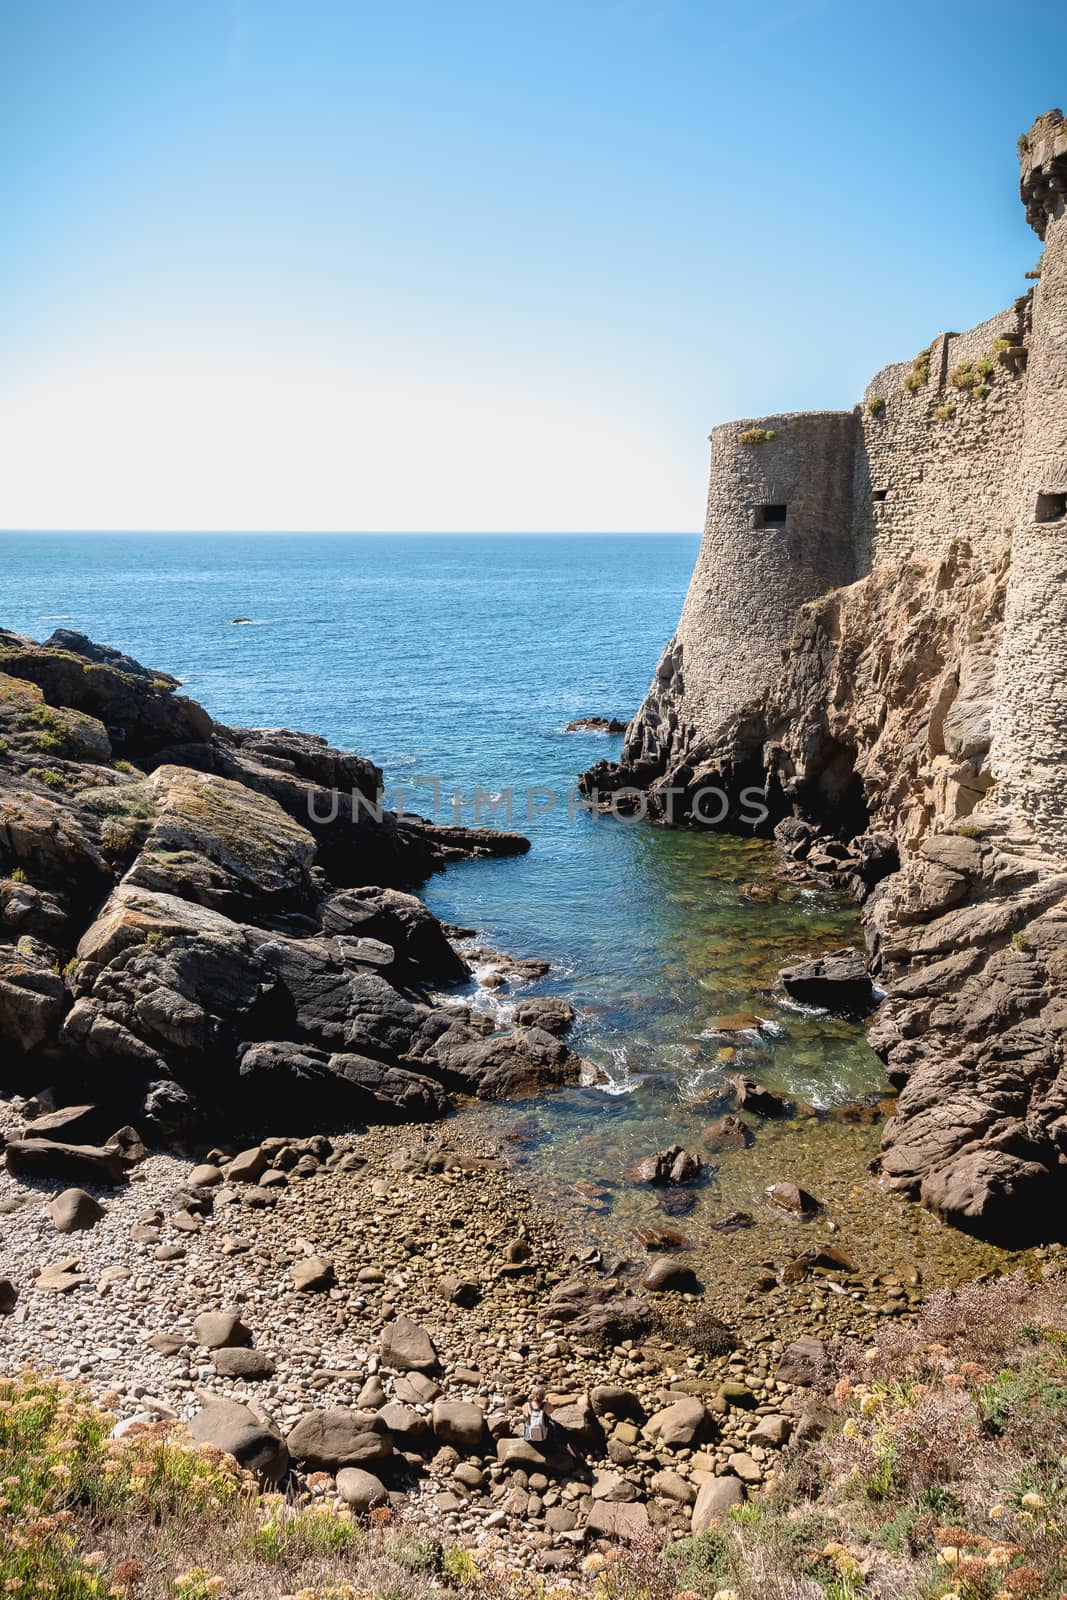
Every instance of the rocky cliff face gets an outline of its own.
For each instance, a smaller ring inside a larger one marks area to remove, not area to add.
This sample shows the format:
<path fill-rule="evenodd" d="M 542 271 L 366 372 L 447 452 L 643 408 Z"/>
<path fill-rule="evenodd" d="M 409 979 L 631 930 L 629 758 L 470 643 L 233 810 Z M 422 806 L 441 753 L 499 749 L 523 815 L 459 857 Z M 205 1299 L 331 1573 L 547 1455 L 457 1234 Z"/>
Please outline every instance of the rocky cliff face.
<path fill-rule="evenodd" d="M 770 417 L 714 430 L 707 528 L 680 624 L 626 738 L 621 763 L 596 766 L 582 783 L 620 809 L 646 807 L 661 820 L 752 826 L 746 788 L 766 789 L 765 827 L 811 870 L 833 877 L 865 903 L 871 964 L 890 989 L 871 1036 L 901 1091 L 898 1112 L 885 1129 L 882 1171 L 888 1183 L 922 1198 L 956 1223 L 996 1236 L 1039 1237 L 1058 1231 L 1067 1181 L 1063 922 L 1067 867 L 1067 809 L 1063 789 L 1067 716 L 1067 120 L 1053 109 L 1020 138 L 1020 198 L 1044 247 L 1034 287 L 999 315 L 964 334 L 943 333 L 911 360 L 882 369 L 852 413 Z"/>
<path fill-rule="evenodd" d="M 284 1111 L 287 1126 L 443 1113 L 453 1092 L 495 1097 L 578 1075 L 578 1057 L 537 1026 L 486 1038 L 483 1018 L 431 1000 L 432 987 L 466 976 L 466 965 L 411 887 L 453 858 L 520 853 L 528 844 L 520 835 L 435 826 L 375 809 L 382 775 L 371 762 L 294 731 L 227 729 L 178 692 L 178 681 L 74 634 L 55 635 L 45 645 L 0 631 L 0 1088 L 31 1095 L 49 1087 L 60 1104 L 91 1100 L 106 1123 L 134 1122 L 142 1133 L 163 1136 L 204 1127 L 252 1128 Z"/>
<path fill-rule="evenodd" d="M 884 1132 L 881 1171 L 888 1186 L 919 1198 L 958 1225 L 1004 1240 L 1033 1239 L 1058 1230 L 1067 1171 L 1067 878 L 1016 812 L 999 808 L 989 764 L 994 681 L 1009 568 L 1007 554 L 979 559 L 960 541 L 942 560 L 878 566 L 868 577 L 805 607 L 772 687 L 705 739 L 692 729 L 674 759 L 595 769 L 585 781 L 606 791 L 626 782 L 648 782 L 652 814 L 666 815 L 665 790 L 676 787 L 675 816 L 684 817 L 701 785 L 716 784 L 735 795 L 743 783 L 761 782 L 768 792 L 769 821 L 789 855 L 864 901 L 871 968 L 888 991 L 870 1035 L 901 1095 Z"/>

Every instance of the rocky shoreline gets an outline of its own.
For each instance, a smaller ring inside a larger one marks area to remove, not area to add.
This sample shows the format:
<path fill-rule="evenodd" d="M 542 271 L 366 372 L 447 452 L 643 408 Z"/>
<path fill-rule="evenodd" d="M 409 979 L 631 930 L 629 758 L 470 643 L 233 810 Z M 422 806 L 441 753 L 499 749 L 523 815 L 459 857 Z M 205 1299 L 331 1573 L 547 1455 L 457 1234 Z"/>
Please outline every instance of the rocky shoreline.
<path fill-rule="evenodd" d="M 62 1234 L 48 1203 L 55 1186 L 0 1177 L 6 1265 L 17 1299 L 0 1324 L 0 1367 L 54 1369 L 114 1407 L 120 1427 L 173 1417 L 299 1497 L 339 1496 L 361 1510 L 386 1501 L 445 1540 L 564 1570 L 579 1565 L 592 1545 L 652 1530 L 670 1538 L 689 1535 L 772 1480 L 782 1446 L 819 1431 L 827 1411 L 817 1383 L 827 1340 L 875 1337 L 881 1311 L 831 1253 L 812 1265 L 823 1309 L 813 1317 L 810 1280 L 783 1278 L 780 1295 L 746 1323 L 723 1321 L 698 1296 L 642 1291 L 632 1269 L 564 1236 L 538 1213 L 493 1148 L 460 1118 L 445 1130 L 384 1128 L 300 1141 L 276 1137 L 260 1147 L 145 1156 L 119 1191 L 94 1188 L 86 1225 Z M 551 1450 L 521 1440 L 520 1406 L 535 1379 L 548 1386 L 560 1431 Z M 917 1284 L 881 1284 L 896 1323 L 916 1317 L 923 1293 Z M 25 1107 L 3 1107 L 4 1132 L 16 1134 Z"/>
<path fill-rule="evenodd" d="M 32 1095 L 47 1087 L 56 1105 L 93 1101 L 100 1139 L 128 1123 L 148 1142 L 265 1126 L 283 1110 L 289 1131 L 311 1132 L 343 1123 L 442 1116 L 460 1095 L 495 1098 L 579 1079 L 584 1064 L 536 1018 L 505 1032 L 461 1005 L 435 1003 L 437 988 L 469 976 L 469 967 L 412 888 L 453 859 L 521 854 L 529 844 L 520 834 L 435 825 L 382 808 L 382 772 L 369 761 L 292 730 L 242 730 L 216 724 L 201 707 L 177 693 L 178 681 L 75 634 L 59 632 L 43 645 L 0 632 L 0 1037 L 6 1042 L 0 1089 Z"/>
<path fill-rule="evenodd" d="M 115 1409 L 118 1426 L 179 1423 L 299 1499 L 339 1498 L 361 1513 L 386 1504 L 440 1537 L 561 1571 L 581 1563 L 592 1544 L 695 1533 L 773 1481 L 781 1449 L 824 1426 L 827 1401 L 818 1384 L 827 1346 L 915 1319 L 927 1291 L 953 1279 L 947 1262 L 930 1273 L 851 1245 L 834 1212 L 865 1213 L 851 1176 L 821 1185 L 807 1137 L 821 1117 L 737 1071 L 705 1105 L 699 1150 L 653 1150 L 624 1175 L 598 1172 L 570 1185 L 571 1211 L 542 1204 L 523 1167 L 523 1149 L 544 1090 L 592 1081 L 593 1069 L 563 1041 L 575 1018 L 566 1000 L 522 993 L 546 965 L 484 948 L 473 930 L 442 926 L 411 890 L 449 860 L 525 850 L 521 836 L 435 826 L 381 810 L 379 769 L 301 733 L 226 729 L 177 692 L 178 682 L 73 634 L 43 644 L 0 634 L 0 1031 L 3 1038 L 0 1205 L 5 1246 L 0 1295 L 0 1370 L 55 1370 Z M 699 1191 L 740 1151 L 760 1175 L 757 1213 L 708 1214 L 716 1248 L 694 1247 L 684 1232 Z M 792 999 L 867 1010 L 871 986 L 855 954 L 840 952 L 782 975 Z M 547 1386 L 558 1432 L 544 1449 L 521 1438 L 521 1403 L 536 1380 Z M 612 1230 L 609 1213 L 619 1185 L 659 1208 Z M 448 996 L 448 986 L 472 978 L 505 1002 L 494 1014 Z M 462 1114 L 475 1098 L 496 1103 L 498 1116 Z M 854 1108 L 863 1127 L 880 1111 Z"/>

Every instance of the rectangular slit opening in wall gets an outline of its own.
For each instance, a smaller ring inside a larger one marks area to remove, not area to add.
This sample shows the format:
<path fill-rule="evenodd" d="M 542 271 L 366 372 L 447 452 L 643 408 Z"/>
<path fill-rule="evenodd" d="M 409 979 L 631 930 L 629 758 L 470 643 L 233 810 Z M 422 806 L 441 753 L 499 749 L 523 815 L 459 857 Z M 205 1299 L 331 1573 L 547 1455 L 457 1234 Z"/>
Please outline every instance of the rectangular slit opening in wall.
<path fill-rule="evenodd" d="M 1035 522 L 1044 523 L 1062 520 L 1067 516 L 1067 493 L 1049 492 L 1044 492 L 1037 495 L 1035 514 Z"/>
<path fill-rule="evenodd" d="M 889 491 L 885 488 L 872 490 L 872 500 L 876 503 L 881 503 L 886 501 Z"/>
<path fill-rule="evenodd" d="M 784 526 L 787 519 L 787 506 L 783 504 L 764 504 L 756 507 L 755 512 L 754 526 L 756 529 L 778 527 Z"/>

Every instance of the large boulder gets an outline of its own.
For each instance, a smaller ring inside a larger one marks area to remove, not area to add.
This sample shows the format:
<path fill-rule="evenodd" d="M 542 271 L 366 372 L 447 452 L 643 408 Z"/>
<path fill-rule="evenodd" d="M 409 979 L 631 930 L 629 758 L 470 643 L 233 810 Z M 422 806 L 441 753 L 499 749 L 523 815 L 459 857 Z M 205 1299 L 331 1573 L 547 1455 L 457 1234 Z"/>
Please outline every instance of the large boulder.
<path fill-rule="evenodd" d="M 211 1350 L 232 1347 L 247 1346 L 251 1344 L 252 1334 L 236 1311 L 210 1311 L 201 1314 L 194 1320 L 193 1331 L 198 1344 Z"/>
<path fill-rule="evenodd" d="M 322 930 L 326 934 L 379 941 L 393 950 L 398 969 L 421 982 L 442 983 L 461 980 L 468 976 L 467 964 L 450 943 L 439 921 L 417 897 L 389 888 L 374 886 L 341 891 L 329 897 L 322 909 Z"/>
<path fill-rule="evenodd" d="M 36 684 L 50 706 L 72 708 L 98 720 L 107 730 L 111 745 L 119 754 L 138 758 L 173 742 L 204 741 L 211 737 L 214 726 L 208 714 L 196 703 L 174 693 L 177 680 L 162 674 L 132 671 L 112 661 L 94 659 L 87 651 L 99 649 L 81 636 L 66 634 L 67 642 L 59 648 L 50 642 L 43 647 L 29 641 L 3 651 L 2 663 L 5 674 Z"/>
<path fill-rule="evenodd" d="M 435 1401 L 432 1410 L 432 1428 L 442 1443 L 455 1446 L 459 1450 L 469 1453 L 477 1452 L 484 1441 L 486 1430 L 484 1414 L 478 1406 L 469 1402 L 448 1401 L 442 1398 Z"/>
<path fill-rule="evenodd" d="M 62 1192 L 51 1201 L 47 1208 L 49 1216 L 57 1232 L 61 1233 L 88 1230 L 104 1216 L 104 1208 L 90 1195 L 80 1188 L 72 1188 Z"/>
<path fill-rule="evenodd" d="M 190 1434 L 197 1443 L 213 1446 L 231 1455 L 244 1467 L 266 1482 L 276 1482 L 288 1471 L 289 1454 L 284 1441 L 274 1429 L 262 1421 L 248 1408 L 236 1402 L 220 1400 L 204 1405 L 188 1424 Z"/>
<path fill-rule="evenodd" d="M 860 952 L 849 949 L 782 968 L 780 977 L 787 994 L 796 1001 L 836 1012 L 861 1015 L 870 1011 L 875 1003 L 874 988 Z"/>
<path fill-rule="evenodd" d="M 482 1099 L 493 1100 L 527 1096 L 547 1087 L 577 1082 L 582 1075 L 582 1060 L 561 1041 L 538 1027 L 520 1029 L 508 1035 L 482 1038 L 458 1023 L 454 1023 L 433 1043 L 433 1057 L 445 1074 L 461 1089 Z"/>
<path fill-rule="evenodd" d="M 340 1468 L 385 1459 L 393 1453 L 392 1441 L 377 1413 L 364 1413 L 340 1407 L 308 1412 L 291 1428 L 286 1441 L 290 1455 L 310 1470 L 335 1471 Z"/>
<path fill-rule="evenodd" d="M 702 1534 L 728 1514 L 731 1509 L 745 1502 L 746 1495 L 745 1487 L 740 1479 L 732 1474 L 708 1478 L 700 1487 L 692 1513 L 691 1532 L 695 1537 Z"/>
<path fill-rule="evenodd" d="M 652 1415 L 645 1424 L 642 1431 L 646 1437 L 664 1447 L 671 1449 L 690 1448 L 705 1437 L 711 1426 L 711 1416 L 700 1399 L 696 1397 L 686 1397 L 676 1401 Z"/>
<path fill-rule="evenodd" d="M 435 1370 L 438 1364 L 438 1355 L 432 1339 L 426 1330 L 409 1318 L 401 1316 L 387 1323 L 382 1331 L 380 1352 L 382 1363 L 387 1367 L 400 1372 L 416 1371 L 426 1373 Z"/>
<path fill-rule="evenodd" d="M 272 800 L 223 778 L 202 774 L 175 765 L 160 766 L 143 784 L 146 801 L 155 816 L 141 850 L 126 875 L 126 884 L 170 894 L 231 913 L 304 903 L 311 893 L 308 872 L 316 850 L 312 836 Z"/>

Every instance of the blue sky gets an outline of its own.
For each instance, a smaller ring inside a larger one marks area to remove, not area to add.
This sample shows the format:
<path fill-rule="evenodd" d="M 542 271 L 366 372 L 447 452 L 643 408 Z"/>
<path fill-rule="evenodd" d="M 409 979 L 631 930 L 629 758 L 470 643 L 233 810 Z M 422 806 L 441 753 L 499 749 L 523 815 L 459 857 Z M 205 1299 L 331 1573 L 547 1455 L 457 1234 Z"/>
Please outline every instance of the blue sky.
<path fill-rule="evenodd" d="M 12 449 L 0 513 L 3 526 L 529 529 L 686 529 L 702 522 L 708 430 L 719 421 L 780 410 L 852 405 L 877 367 L 910 354 L 940 329 L 971 326 L 1020 294 L 1039 248 L 1017 203 L 1015 139 L 1039 112 L 1067 99 L 1067 13 L 1044 0 L 1020 10 L 1009 3 L 859 5 L 831 0 L 765 0 L 749 7 L 674 0 L 425 4 L 308 0 L 0 0 L 0 198 L 6 239 L 0 262 L 0 426 Z"/>

